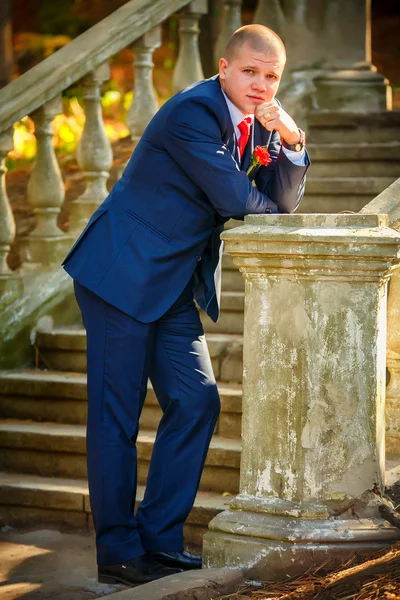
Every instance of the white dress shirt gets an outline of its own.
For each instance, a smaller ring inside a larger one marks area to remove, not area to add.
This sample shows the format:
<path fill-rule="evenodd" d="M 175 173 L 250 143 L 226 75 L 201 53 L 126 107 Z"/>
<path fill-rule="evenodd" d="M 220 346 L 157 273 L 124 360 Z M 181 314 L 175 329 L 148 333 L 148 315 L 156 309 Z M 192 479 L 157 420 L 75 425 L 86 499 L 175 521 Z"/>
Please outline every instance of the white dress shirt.
<path fill-rule="evenodd" d="M 234 128 L 237 140 L 242 136 L 238 128 L 238 124 L 243 121 L 243 119 L 247 117 L 251 118 L 251 123 L 253 126 L 254 120 L 254 114 L 244 115 L 230 100 L 225 93 L 221 88 L 223 94 L 226 101 Z M 305 148 L 299 151 L 295 151 L 285 148 L 282 144 L 282 150 L 289 160 L 294 164 L 298 166 L 306 166 Z M 252 147 L 254 145 L 252 135 Z"/>

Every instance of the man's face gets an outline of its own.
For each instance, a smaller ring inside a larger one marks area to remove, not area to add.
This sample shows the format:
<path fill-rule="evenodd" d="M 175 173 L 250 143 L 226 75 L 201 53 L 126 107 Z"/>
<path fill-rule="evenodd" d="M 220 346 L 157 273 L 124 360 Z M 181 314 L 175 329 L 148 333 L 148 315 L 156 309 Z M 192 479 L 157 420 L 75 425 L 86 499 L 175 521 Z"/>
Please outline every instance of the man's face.
<path fill-rule="evenodd" d="M 284 57 L 273 54 L 267 54 L 253 50 L 248 44 L 244 44 L 237 51 L 234 56 L 229 62 L 224 58 L 220 58 L 219 69 L 220 82 L 222 88 L 230 100 L 245 114 L 253 114 L 257 105 L 262 103 L 272 101 L 278 89 L 285 63 Z"/>

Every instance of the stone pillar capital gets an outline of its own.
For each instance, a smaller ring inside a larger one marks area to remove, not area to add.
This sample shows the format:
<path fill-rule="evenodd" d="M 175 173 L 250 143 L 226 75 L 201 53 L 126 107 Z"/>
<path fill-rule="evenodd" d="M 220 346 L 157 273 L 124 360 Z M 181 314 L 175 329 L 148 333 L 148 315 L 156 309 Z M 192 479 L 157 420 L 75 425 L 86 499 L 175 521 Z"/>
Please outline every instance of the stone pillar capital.
<path fill-rule="evenodd" d="M 277 215 L 249 215 L 245 217 L 244 225 L 223 233 L 222 238 L 225 243 L 225 248 L 246 278 L 255 280 L 274 275 L 287 279 L 327 280 L 354 281 L 364 282 L 389 277 L 392 266 L 397 264 L 396 254 L 400 239 L 400 235 L 388 228 L 388 215 L 354 214 L 302 214 L 294 215 L 281 214 Z"/>

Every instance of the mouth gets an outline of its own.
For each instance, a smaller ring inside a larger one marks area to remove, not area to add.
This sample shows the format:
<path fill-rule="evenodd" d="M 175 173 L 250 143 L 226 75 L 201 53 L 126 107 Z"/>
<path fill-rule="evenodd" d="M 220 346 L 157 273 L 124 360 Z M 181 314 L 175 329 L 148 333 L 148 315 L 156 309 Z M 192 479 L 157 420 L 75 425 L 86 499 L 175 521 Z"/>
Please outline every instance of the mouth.
<path fill-rule="evenodd" d="M 248 95 L 248 99 L 249 98 L 253 101 L 257 103 L 260 103 L 265 102 L 264 98 L 253 95 Z"/>

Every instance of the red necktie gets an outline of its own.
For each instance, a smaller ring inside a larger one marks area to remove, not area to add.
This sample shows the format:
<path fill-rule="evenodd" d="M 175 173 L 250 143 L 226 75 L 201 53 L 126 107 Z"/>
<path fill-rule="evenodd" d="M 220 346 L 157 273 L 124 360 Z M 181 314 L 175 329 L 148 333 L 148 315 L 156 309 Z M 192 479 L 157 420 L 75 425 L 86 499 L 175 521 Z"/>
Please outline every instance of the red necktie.
<path fill-rule="evenodd" d="M 243 157 L 244 151 L 250 136 L 250 129 L 252 122 L 252 117 L 246 117 L 243 121 L 238 124 L 238 128 L 241 134 L 238 142 L 238 146 L 240 154 L 240 159 L 244 158 Z"/>

